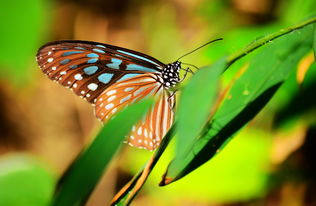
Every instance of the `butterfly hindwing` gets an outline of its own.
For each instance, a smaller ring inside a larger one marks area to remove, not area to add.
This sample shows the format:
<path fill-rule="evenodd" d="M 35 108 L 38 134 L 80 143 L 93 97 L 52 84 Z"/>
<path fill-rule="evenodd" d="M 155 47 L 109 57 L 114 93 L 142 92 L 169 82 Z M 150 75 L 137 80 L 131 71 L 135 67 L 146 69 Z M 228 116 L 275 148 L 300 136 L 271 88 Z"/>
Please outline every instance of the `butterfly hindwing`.
<path fill-rule="evenodd" d="M 104 90 L 97 99 L 95 105 L 95 113 L 98 119 L 105 122 L 113 116 L 116 112 L 116 111 L 144 98 L 148 96 L 152 96 L 156 94 L 161 88 L 161 84 L 157 81 L 157 77 L 153 74 L 143 74 L 135 77 L 129 78 L 125 80 L 117 82 L 112 85 Z"/>
<path fill-rule="evenodd" d="M 107 88 L 98 98 L 96 102 L 95 109 L 96 116 L 102 121 L 106 122 L 120 109 L 125 107 L 146 97 L 155 95 L 157 97 L 157 101 L 153 107 L 148 113 L 144 119 L 140 121 L 134 126 L 132 131 L 128 138 L 128 143 L 131 145 L 152 150 L 158 146 L 161 140 L 171 126 L 173 119 L 173 114 L 174 96 L 170 96 L 168 91 L 162 88 L 161 84 L 158 82 L 157 77 L 153 74 L 143 74 L 114 84 Z"/>
<path fill-rule="evenodd" d="M 170 95 L 168 91 L 161 89 L 158 94 L 158 100 L 156 103 L 143 120 L 139 122 L 133 127 L 132 131 L 129 136 L 128 141 L 130 145 L 149 150 L 153 150 L 157 148 L 160 144 L 162 139 L 170 128 L 173 122 L 174 114 L 173 109 L 175 102 L 175 95 Z"/>

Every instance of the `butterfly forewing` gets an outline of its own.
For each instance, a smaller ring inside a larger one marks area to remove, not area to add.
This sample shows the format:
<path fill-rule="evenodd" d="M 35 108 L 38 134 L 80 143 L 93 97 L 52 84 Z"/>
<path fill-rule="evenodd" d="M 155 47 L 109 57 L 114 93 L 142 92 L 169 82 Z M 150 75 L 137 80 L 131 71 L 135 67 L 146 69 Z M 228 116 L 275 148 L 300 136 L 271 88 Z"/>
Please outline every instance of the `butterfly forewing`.
<path fill-rule="evenodd" d="M 96 42 L 78 41 L 61 41 L 59 42 L 52 42 L 40 48 L 37 57 L 38 64 L 44 73 L 51 79 L 56 81 L 66 87 L 70 88 L 78 95 L 93 103 L 96 97 L 98 97 L 101 92 L 110 85 L 118 81 L 138 75 L 150 72 L 159 72 L 163 66 L 163 64 L 157 60 L 144 54 L 126 49 L 105 44 L 101 44 Z"/>

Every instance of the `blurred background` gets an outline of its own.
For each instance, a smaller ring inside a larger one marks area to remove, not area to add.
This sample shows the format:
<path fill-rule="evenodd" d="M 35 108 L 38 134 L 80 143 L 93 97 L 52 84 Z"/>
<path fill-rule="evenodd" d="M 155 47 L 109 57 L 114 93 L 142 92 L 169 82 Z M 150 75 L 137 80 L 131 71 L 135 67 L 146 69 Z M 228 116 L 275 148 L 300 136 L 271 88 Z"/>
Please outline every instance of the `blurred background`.
<path fill-rule="evenodd" d="M 76 39 L 97 41 L 124 47 L 149 54 L 165 63 L 173 61 L 183 54 L 214 38 L 223 37 L 224 41 L 218 42 L 184 58 L 183 61 L 193 64 L 199 67 L 210 64 L 219 58 L 238 50 L 255 39 L 303 20 L 316 10 L 316 0 L 180 0 L 150 0 L 146 1 L 136 0 L 107 1 L 99 0 L 35 0 L 21 1 L 1 1 L 0 24 L 0 198 L 0 206 L 41 206 L 48 205 L 57 179 L 85 145 L 91 141 L 101 125 L 94 116 L 93 109 L 89 104 L 44 76 L 36 64 L 35 57 L 38 47 L 49 41 L 64 39 Z M 168 149 L 133 204 L 138 205 L 206 205 L 287 205 L 316 205 L 316 169 L 314 157 L 316 156 L 316 101 L 312 94 L 316 88 L 316 78 L 312 79 L 305 88 L 301 88 L 300 74 L 308 68 L 313 61 L 312 51 L 301 62 L 291 76 L 265 108 L 248 126 L 242 129 L 220 154 L 188 176 L 166 187 L 158 187 L 158 183 L 173 153 L 173 143 Z M 124 145 L 120 153 L 111 164 L 99 185 L 89 200 L 87 205 L 106 205 L 117 191 L 131 178 L 153 153 Z M 235 64 L 223 75 L 222 84 L 223 88 L 232 79 L 237 71 L 246 64 L 253 53 Z M 315 63 L 309 71 L 316 75 Z"/>

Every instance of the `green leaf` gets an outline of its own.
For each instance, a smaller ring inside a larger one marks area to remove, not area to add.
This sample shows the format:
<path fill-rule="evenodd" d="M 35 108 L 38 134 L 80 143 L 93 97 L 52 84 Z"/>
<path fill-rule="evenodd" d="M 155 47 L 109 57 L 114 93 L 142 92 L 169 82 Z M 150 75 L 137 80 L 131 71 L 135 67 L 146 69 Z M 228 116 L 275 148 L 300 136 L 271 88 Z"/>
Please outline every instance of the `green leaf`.
<path fill-rule="evenodd" d="M 62 206 L 83 205 L 98 182 L 106 166 L 110 161 L 122 142 L 133 126 L 149 109 L 153 102 L 152 100 L 145 100 L 141 102 L 130 106 L 120 112 L 106 124 L 96 137 L 90 146 L 84 151 L 78 157 L 60 180 L 53 202 L 52 206 Z"/>
<path fill-rule="evenodd" d="M 42 163 L 37 161 L 36 159 L 30 156 L 22 154 L 12 154 L 8 155 L 5 155 L 0 158 L 0 206 L 47 206 L 52 196 L 54 187 L 55 181 L 53 174 L 43 167 Z"/>
<path fill-rule="evenodd" d="M 304 80 L 301 86 L 300 85 L 300 90 L 293 94 L 293 95 L 287 104 L 282 107 L 279 112 L 278 110 L 274 119 L 274 126 L 276 127 L 292 121 L 300 119 L 301 120 L 304 115 L 312 116 L 316 117 L 315 115 L 316 107 L 316 96 L 312 95 L 316 90 L 316 63 L 314 62 L 307 71 L 305 75 Z"/>
<path fill-rule="evenodd" d="M 182 91 L 177 112 L 177 143 L 176 158 L 181 156 L 191 147 L 194 140 L 200 133 L 202 129 L 205 125 L 210 116 L 211 108 L 216 99 L 218 82 L 221 73 L 225 70 L 226 66 L 225 57 L 211 66 L 200 69 L 192 78 Z"/>
<path fill-rule="evenodd" d="M 19 3 L 12 1 L 5 1 L 1 3 L 1 8 L 0 19 L 3 19 L 0 22 L 1 34 L 0 43 L 1 47 L 0 54 L 0 73 L 1 77 L 9 77 L 16 83 L 25 86 L 25 82 L 36 69 L 30 67 L 31 62 L 35 65 L 34 57 L 41 40 L 46 36 L 43 30 L 50 22 L 49 16 L 50 12 L 48 7 L 50 1 L 42 0 L 29 0 L 27 1 L 19 1 Z M 23 16 L 23 19 L 18 17 Z"/>
<path fill-rule="evenodd" d="M 313 38 L 313 43 L 314 57 L 316 60 L 316 24 L 314 24 L 313 27 L 314 27 Z"/>
<path fill-rule="evenodd" d="M 171 162 L 161 184 L 167 184 L 181 178 L 196 169 L 214 156 L 228 141 L 230 137 L 250 120 L 267 104 L 279 87 L 287 78 L 289 74 L 293 70 L 300 59 L 311 49 L 312 41 L 312 26 L 308 26 L 304 28 L 290 33 L 268 44 L 266 48 L 253 58 L 248 69 L 235 83 L 219 109 L 214 116 L 210 123 L 208 132 L 201 138 L 195 142 L 192 150 L 185 155 L 185 159 Z"/>

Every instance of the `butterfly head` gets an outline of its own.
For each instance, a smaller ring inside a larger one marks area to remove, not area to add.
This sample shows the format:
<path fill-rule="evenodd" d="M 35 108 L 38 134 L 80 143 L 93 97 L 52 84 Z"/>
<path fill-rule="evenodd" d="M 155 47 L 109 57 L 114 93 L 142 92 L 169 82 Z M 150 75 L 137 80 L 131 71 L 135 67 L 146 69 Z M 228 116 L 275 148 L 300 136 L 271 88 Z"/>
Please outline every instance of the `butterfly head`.
<path fill-rule="evenodd" d="M 162 82 L 163 84 L 166 88 L 170 88 L 174 86 L 181 81 L 179 77 L 179 72 L 181 68 L 181 62 L 177 61 L 166 65 L 161 73 Z"/>

